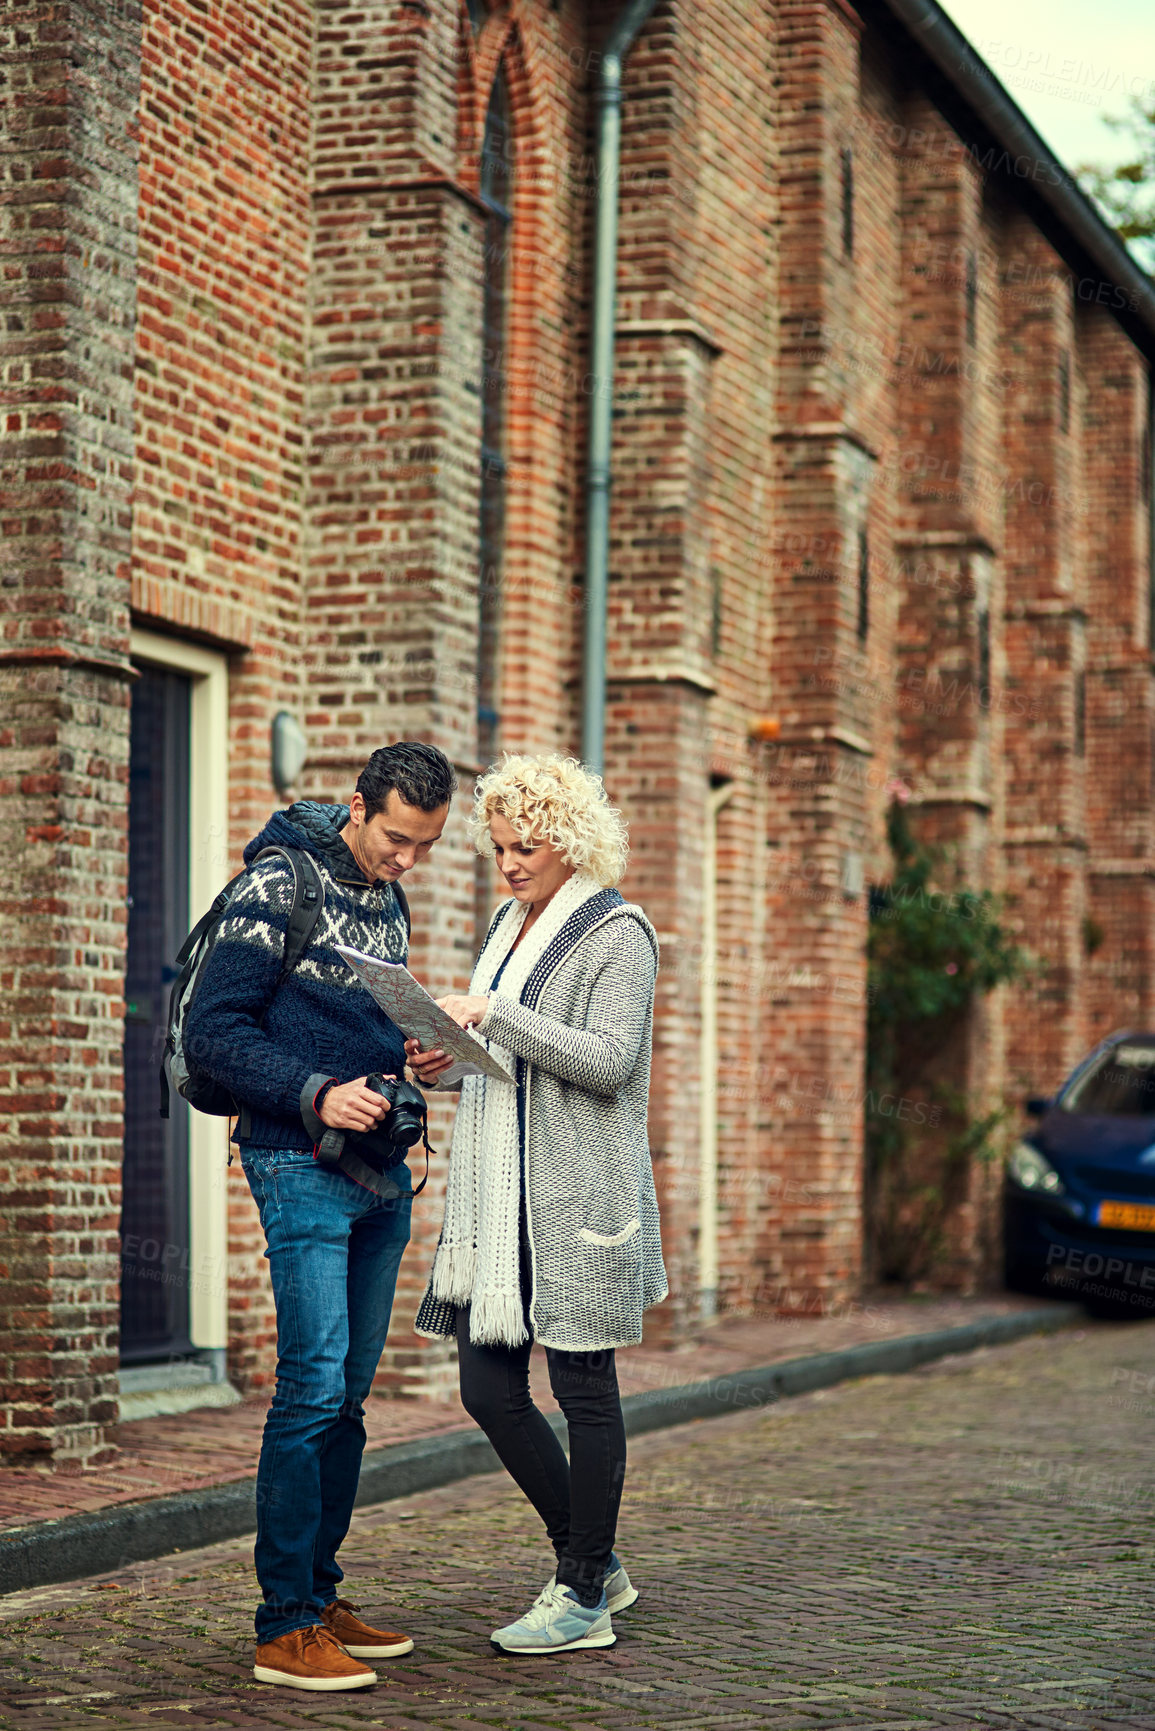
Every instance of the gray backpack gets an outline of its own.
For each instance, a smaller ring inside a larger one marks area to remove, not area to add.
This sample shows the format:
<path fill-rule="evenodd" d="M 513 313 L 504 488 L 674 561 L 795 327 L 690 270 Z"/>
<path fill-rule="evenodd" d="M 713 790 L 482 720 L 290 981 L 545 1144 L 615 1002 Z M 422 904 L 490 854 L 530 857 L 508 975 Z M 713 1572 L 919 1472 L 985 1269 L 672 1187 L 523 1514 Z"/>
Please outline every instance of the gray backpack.
<path fill-rule="evenodd" d="M 179 971 L 170 994 L 167 1033 L 160 1071 L 161 1117 L 169 1117 L 170 1086 L 195 1109 L 214 1116 L 233 1116 L 243 1111 L 231 1094 L 199 1065 L 186 1040 L 187 1017 L 206 964 L 236 890 L 250 868 L 246 867 L 225 885 L 206 912 L 189 933 L 176 959 Z M 281 969 L 273 996 L 299 963 L 310 940 L 325 901 L 323 880 L 308 853 L 283 845 L 263 849 L 250 864 L 273 854 L 287 859 L 294 877 L 293 895 L 285 937 Z M 409 934 L 411 927 L 410 909 L 400 882 L 392 885 Z"/>
<path fill-rule="evenodd" d="M 234 1116 L 240 1109 L 230 1092 L 199 1066 L 186 1040 L 187 1019 L 196 991 L 236 890 L 247 875 L 248 867 L 226 883 L 207 911 L 190 932 L 175 960 L 179 971 L 170 992 L 167 1033 L 160 1071 L 161 1117 L 169 1117 L 170 1087 L 198 1111 L 217 1116 Z M 285 937 L 282 964 L 274 995 L 302 958 L 325 902 L 323 879 L 307 852 L 279 845 L 261 850 L 250 864 L 274 854 L 288 860 L 294 875 L 293 897 Z M 409 926 L 408 908 L 399 887 L 395 886 Z"/>

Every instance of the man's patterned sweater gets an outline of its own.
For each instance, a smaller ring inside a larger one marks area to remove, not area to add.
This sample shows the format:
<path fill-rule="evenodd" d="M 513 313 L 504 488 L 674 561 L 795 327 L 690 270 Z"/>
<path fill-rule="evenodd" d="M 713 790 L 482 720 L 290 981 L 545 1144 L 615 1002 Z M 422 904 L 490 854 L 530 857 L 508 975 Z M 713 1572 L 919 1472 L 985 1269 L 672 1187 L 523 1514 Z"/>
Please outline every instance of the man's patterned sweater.
<path fill-rule="evenodd" d="M 325 904 L 303 958 L 277 992 L 294 881 L 287 860 L 274 856 L 252 867 L 234 895 L 191 1007 L 186 1037 L 199 1062 L 251 1112 L 245 1145 L 308 1149 L 314 1143 L 301 1118 L 301 1091 L 314 1073 L 347 1081 L 374 1071 L 401 1075 L 405 1059 L 403 1037 L 336 951 L 338 942 L 385 960 L 406 962 L 408 945 L 404 915 L 391 883 L 368 883 L 339 832 L 348 819 L 348 807 L 304 801 L 276 813 L 244 850 L 247 864 L 263 849 L 277 844 L 309 852 L 324 882 Z"/>

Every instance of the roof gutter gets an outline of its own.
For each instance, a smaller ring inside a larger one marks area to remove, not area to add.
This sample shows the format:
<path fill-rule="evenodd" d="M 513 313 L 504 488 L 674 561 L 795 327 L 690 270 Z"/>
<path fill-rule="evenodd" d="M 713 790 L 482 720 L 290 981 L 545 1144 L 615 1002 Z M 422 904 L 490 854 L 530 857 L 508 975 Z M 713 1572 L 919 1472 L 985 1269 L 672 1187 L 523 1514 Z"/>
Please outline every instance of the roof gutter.
<path fill-rule="evenodd" d="M 596 181 L 592 272 L 591 361 L 588 378 L 589 414 L 587 452 L 583 667 L 582 756 L 586 765 L 600 774 L 604 761 L 609 525 L 616 262 L 623 60 L 655 6 L 657 0 L 630 0 L 611 29 L 602 50 L 594 89 Z"/>
<path fill-rule="evenodd" d="M 1125 310 L 1114 299 L 1108 308 L 1147 355 L 1155 360 L 1155 282 L 1134 260 L 1127 248 L 1023 114 L 999 80 L 935 0 L 882 0 L 882 4 L 906 29 L 1015 164 L 1027 158 L 1033 163 L 1026 180 L 1031 191 L 1053 214 L 1108 283 L 1123 291 Z"/>

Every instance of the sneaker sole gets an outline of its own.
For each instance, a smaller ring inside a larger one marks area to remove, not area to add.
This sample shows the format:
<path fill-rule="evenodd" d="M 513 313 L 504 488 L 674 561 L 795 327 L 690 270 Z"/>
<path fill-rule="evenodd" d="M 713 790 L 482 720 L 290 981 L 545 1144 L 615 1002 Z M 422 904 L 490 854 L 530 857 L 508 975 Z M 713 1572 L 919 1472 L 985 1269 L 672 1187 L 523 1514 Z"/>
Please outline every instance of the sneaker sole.
<path fill-rule="evenodd" d="M 391 1645 L 353 1645 L 342 1643 L 350 1656 L 363 1659 L 399 1657 L 412 1652 L 415 1644 L 411 1638 L 406 1638 L 401 1642 Z"/>
<path fill-rule="evenodd" d="M 254 1665 L 253 1674 L 257 1681 L 269 1684 L 285 1686 L 313 1692 L 333 1692 L 350 1690 L 376 1684 L 378 1680 L 375 1672 L 368 1672 L 361 1676 L 347 1677 L 312 1678 L 283 1672 L 260 1665 Z"/>
<path fill-rule="evenodd" d="M 491 1638 L 491 1644 L 503 1652 L 516 1656 L 539 1656 L 555 1654 L 585 1648 L 601 1648 L 610 1646 L 616 1643 L 617 1637 L 614 1632 L 609 1631 L 600 1634 L 584 1636 L 570 1642 L 532 1647 L 528 1646 L 506 1646 Z"/>
<path fill-rule="evenodd" d="M 612 1615 L 633 1605 L 639 1597 L 639 1591 L 632 1586 L 608 1600 L 608 1610 Z"/>

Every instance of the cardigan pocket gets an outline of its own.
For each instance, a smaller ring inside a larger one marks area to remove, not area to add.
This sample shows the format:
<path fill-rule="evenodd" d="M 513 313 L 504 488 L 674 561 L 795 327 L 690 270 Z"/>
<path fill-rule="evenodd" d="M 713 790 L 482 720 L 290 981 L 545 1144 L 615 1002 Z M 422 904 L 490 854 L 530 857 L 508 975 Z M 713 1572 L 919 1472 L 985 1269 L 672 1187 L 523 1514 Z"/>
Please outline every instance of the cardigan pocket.
<path fill-rule="evenodd" d="M 641 1220 L 636 1218 L 631 1221 L 618 1234 L 606 1235 L 595 1232 L 585 1226 L 578 1230 L 578 1238 L 584 1242 L 603 1248 L 616 1248 L 626 1243 L 641 1231 Z"/>

